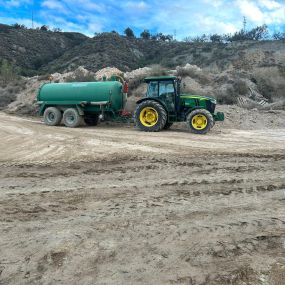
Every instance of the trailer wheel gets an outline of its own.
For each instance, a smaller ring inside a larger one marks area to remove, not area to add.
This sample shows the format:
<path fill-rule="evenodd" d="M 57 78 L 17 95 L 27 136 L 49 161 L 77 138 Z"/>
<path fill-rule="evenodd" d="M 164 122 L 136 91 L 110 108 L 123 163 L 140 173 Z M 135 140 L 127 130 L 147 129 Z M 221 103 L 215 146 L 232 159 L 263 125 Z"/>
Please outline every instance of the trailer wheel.
<path fill-rule="evenodd" d="M 143 131 L 150 132 L 154 132 L 161 131 L 165 126 L 167 118 L 167 114 L 163 106 L 159 103 L 155 101 L 151 100 L 146 100 L 148 101 L 144 101 L 137 106 L 134 116 L 135 120 L 136 127 Z"/>
<path fill-rule="evenodd" d="M 48 107 L 44 112 L 43 118 L 44 116 L 44 122 L 46 125 L 53 126 L 59 125 L 62 119 L 62 114 L 60 110 L 58 108 L 54 107 Z"/>
<path fill-rule="evenodd" d="M 99 120 L 99 115 L 97 114 L 93 115 L 85 115 L 84 118 L 84 122 L 87 124 L 85 125 L 92 126 L 96 126 L 98 124 Z"/>
<path fill-rule="evenodd" d="M 210 130 L 214 125 L 214 120 L 212 114 L 208 111 L 204 109 L 197 109 L 193 111 L 187 116 L 187 124 L 191 132 L 197 134 L 205 134 L 210 131 Z"/>
<path fill-rule="evenodd" d="M 68 108 L 70 109 L 65 110 L 63 114 L 63 122 L 66 127 L 74 128 L 80 125 L 81 123 L 81 119 L 82 119 L 80 115 L 79 115 L 77 110 L 73 108 Z"/>

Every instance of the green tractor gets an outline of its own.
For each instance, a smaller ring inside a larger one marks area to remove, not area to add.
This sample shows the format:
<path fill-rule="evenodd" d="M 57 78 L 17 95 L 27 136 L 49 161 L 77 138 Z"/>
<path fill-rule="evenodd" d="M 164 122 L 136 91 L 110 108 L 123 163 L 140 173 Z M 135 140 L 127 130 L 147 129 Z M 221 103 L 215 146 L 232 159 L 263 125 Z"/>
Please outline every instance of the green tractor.
<path fill-rule="evenodd" d="M 180 90 L 181 80 L 174 76 L 160 76 L 158 77 L 149 77 L 145 78 L 145 82 L 148 84 L 146 96 L 137 102 L 137 106 L 134 115 L 135 123 L 137 128 L 143 131 L 151 132 L 155 132 L 170 128 L 173 123 L 186 121 L 190 131 L 196 134 L 206 134 L 214 125 L 216 121 L 224 121 L 224 114 L 220 112 L 215 113 L 216 99 L 209 97 L 185 94 L 181 94 Z"/>

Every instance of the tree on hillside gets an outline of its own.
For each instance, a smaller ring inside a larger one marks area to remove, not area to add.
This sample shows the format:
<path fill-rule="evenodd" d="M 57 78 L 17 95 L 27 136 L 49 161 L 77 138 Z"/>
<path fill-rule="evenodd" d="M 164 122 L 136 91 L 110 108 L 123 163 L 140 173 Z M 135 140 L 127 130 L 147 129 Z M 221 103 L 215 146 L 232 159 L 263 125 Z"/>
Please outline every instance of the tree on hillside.
<path fill-rule="evenodd" d="M 243 30 L 236 32 L 233 34 L 226 35 L 225 38 L 228 42 L 241 41 L 251 40 L 254 41 L 258 41 L 266 39 L 268 36 L 268 27 L 265 25 L 261 25 L 263 26 L 259 26 L 247 32 Z"/>
<path fill-rule="evenodd" d="M 186 42 L 199 43 L 209 42 L 218 43 L 222 43 L 240 41 L 259 41 L 267 39 L 269 35 L 268 34 L 268 27 L 265 25 L 261 25 L 263 26 L 258 26 L 254 28 L 249 31 L 247 31 L 243 29 L 232 34 L 219 35 L 219 34 L 208 35 L 204 34 L 201 36 L 191 37 L 187 37 L 183 40 Z M 282 36 L 282 34 L 275 34 L 275 38 L 274 36 L 272 37 L 276 39 L 280 36 Z"/>
<path fill-rule="evenodd" d="M 210 41 L 214 43 L 219 43 L 223 42 L 223 36 L 222 35 L 214 34 L 210 36 Z"/>
<path fill-rule="evenodd" d="M 134 38 L 135 37 L 134 33 L 132 29 L 128 27 L 129 28 L 126 28 L 124 32 L 126 36 L 130 38 Z"/>
<path fill-rule="evenodd" d="M 156 33 L 158 34 L 151 35 L 151 39 L 153 40 L 160 41 L 165 41 L 163 42 L 167 41 L 169 42 L 173 40 L 173 36 L 171 35 L 165 35 L 162 33 Z"/>
<path fill-rule="evenodd" d="M 190 37 L 186 37 L 184 40 L 185 42 L 200 43 L 208 42 L 209 40 L 209 36 L 208 36 L 205 34 L 201 35 L 203 36 Z"/>
<path fill-rule="evenodd" d="M 40 30 L 43 31 L 48 31 L 49 29 L 50 28 L 46 25 L 44 25 L 40 27 Z"/>
<path fill-rule="evenodd" d="M 247 35 L 249 39 L 257 41 L 262 40 L 268 38 L 268 29 L 267 25 L 263 25 L 255 28 L 248 32 Z"/>
<path fill-rule="evenodd" d="M 145 30 L 140 34 L 141 38 L 142 38 L 146 40 L 149 40 L 151 36 L 150 32 L 148 31 L 150 30 Z"/>
<path fill-rule="evenodd" d="M 273 34 L 273 39 L 278 40 L 280 40 L 285 39 L 285 33 L 277 32 Z"/>
<path fill-rule="evenodd" d="M 27 27 L 25 25 L 16 23 L 11 26 L 14 27 L 16 29 L 27 29 Z"/>

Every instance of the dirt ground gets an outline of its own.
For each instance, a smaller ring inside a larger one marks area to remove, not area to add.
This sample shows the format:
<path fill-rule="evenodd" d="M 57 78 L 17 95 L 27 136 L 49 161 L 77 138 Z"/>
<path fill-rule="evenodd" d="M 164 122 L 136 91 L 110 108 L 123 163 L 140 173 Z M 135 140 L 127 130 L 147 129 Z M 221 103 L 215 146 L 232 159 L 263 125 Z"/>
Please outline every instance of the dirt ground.
<path fill-rule="evenodd" d="M 0 112 L 0 284 L 182 284 L 283 285 L 285 277 L 285 128 L 246 130 L 231 129 L 217 126 L 206 136 L 192 135 L 182 128 L 176 128 L 158 133 L 142 133 L 127 125 L 123 126 L 103 124 L 97 127 L 84 127 L 73 129 L 62 127 L 46 127 L 40 120 L 15 117 Z"/>

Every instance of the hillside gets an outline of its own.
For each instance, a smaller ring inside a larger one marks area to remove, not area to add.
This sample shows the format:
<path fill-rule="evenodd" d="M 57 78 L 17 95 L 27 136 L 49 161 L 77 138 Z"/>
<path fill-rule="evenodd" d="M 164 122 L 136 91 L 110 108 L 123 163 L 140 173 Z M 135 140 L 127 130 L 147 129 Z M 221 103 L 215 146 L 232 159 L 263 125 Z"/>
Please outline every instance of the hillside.
<path fill-rule="evenodd" d="M 160 75 L 164 72 L 175 74 L 183 78 L 183 87 L 185 92 L 216 97 L 220 104 L 236 104 L 246 108 L 264 107 L 285 108 L 284 92 L 285 88 L 285 40 L 271 41 L 247 41 L 224 44 L 220 43 L 192 43 L 173 41 L 169 42 L 129 38 L 113 33 L 102 33 L 92 38 L 76 33 L 68 33 L 23 29 L 18 29 L 5 25 L 0 25 L 0 49 L 1 59 L 5 59 L 21 69 L 21 74 L 27 77 L 21 79 L 15 78 L 9 83 L 5 82 L 0 85 L 0 108 L 8 107 L 10 111 L 24 113 L 35 113 L 35 107 L 32 102 L 38 87 L 48 79 L 47 75 L 52 74 L 56 81 L 70 81 L 70 75 L 76 81 L 100 80 L 100 76 L 96 76 L 96 72 L 105 74 L 105 67 L 116 67 L 119 73 L 124 73 L 126 78 L 130 79 L 130 95 L 137 97 L 142 96 L 145 91 L 141 83 L 143 78 L 150 74 Z M 159 64 L 158 69 L 153 67 L 145 67 L 154 64 Z"/>
<path fill-rule="evenodd" d="M 87 37 L 78 33 L 67 33 L 25 29 L 17 29 L 11 26 L 0 24 L 0 51 L 1 59 L 5 59 L 12 63 L 16 66 L 20 68 L 22 74 L 27 75 L 38 73 L 39 68 L 62 55 L 67 51 L 71 49 L 85 41 Z"/>
<path fill-rule="evenodd" d="M 229 69 L 241 69 L 246 70 L 256 67 L 280 67 L 285 70 L 285 40 L 273 41 L 267 41 L 235 42 L 230 44 L 216 43 L 190 43 L 173 41 L 169 42 L 127 38 L 114 33 L 101 33 L 91 39 L 79 33 L 69 33 L 24 29 L 17 29 L 10 26 L 0 24 L 0 53 L 2 58 L 6 59 L 21 68 L 22 74 L 26 75 L 39 73 L 43 74 L 73 70 L 80 66 L 95 72 L 105 66 L 114 66 L 123 71 L 128 71 L 151 64 L 160 64 L 170 68 L 189 63 L 204 68 L 217 69 L 221 71 Z"/>
<path fill-rule="evenodd" d="M 67 69 L 71 70 L 78 66 L 82 66 L 92 71 L 96 71 L 105 66 L 114 66 L 124 71 L 130 70 L 150 64 L 160 64 L 167 67 L 173 67 L 187 63 L 187 62 L 201 67 L 210 67 L 214 68 L 218 67 L 219 70 L 225 70 L 230 68 L 241 69 L 250 69 L 253 67 L 268 67 L 277 66 L 285 68 L 285 41 L 244 42 L 240 43 L 225 44 L 203 43 L 167 42 L 137 39 L 131 39 L 110 33 L 103 33 L 93 38 L 89 39 L 80 45 L 70 49 L 63 55 L 54 61 L 43 67 L 41 71 L 62 71 Z"/>

